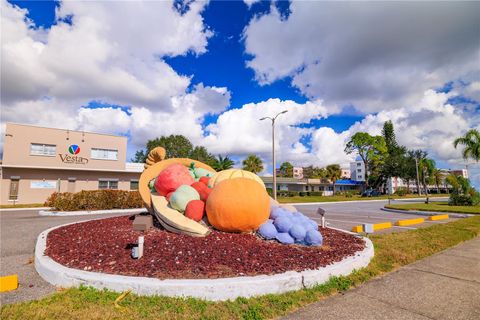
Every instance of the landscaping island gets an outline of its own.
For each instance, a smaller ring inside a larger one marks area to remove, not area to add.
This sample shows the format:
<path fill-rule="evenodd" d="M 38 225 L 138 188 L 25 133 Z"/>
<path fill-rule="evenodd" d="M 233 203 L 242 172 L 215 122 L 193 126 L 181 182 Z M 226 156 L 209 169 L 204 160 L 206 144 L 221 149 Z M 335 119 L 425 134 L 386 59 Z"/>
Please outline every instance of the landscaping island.
<path fill-rule="evenodd" d="M 118 275 L 151 277 L 161 279 L 188 279 L 232 277 L 276 274 L 288 271 L 301 271 L 320 268 L 339 261 L 364 249 L 364 240 L 355 236 L 329 228 L 320 228 L 325 241 L 322 246 L 284 245 L 275 241 L 266 241 L 252 234 L 242 234 L 214 231 L 206 237 L 196 237 L 168 232 L 159 227 L 153 228 L 144 234 L 145 238 L 144 258 L 132 259 L 130 255 L 132 245 L 142 233 L 132 229 L 133 217 L 122 216 L 67 225 L 51 231 L 48 236 L 45 254 L 60 264 L 70 268 Z"/>
<path fill-rule="evenodd" d="M 385 205 L 385 208 L 403 210 L 431 211 L 434 212 L 443 212 L 473 214 L 480 214 L 480 205 L 474 206 L 457 206 L 449 205 L 448 202 L 432 202 L 428 204 L 422 203 L 398 204 Z"/>

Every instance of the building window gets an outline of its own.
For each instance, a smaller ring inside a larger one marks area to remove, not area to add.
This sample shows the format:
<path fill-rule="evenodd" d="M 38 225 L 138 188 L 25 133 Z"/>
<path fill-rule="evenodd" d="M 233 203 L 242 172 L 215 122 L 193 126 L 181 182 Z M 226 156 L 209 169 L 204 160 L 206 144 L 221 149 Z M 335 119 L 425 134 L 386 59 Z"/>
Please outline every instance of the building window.
<path fill-rule="evenodd" d="M 130 183 L 130 190 L 138 190 L 139 182 L 138 180 L 131 180 Z"/>
<path fill-rule="evenodd" d="M 361 173 L 359 172 L 363 171 L 361 169 L 357 169 L 357 172 Z"/>
<path fill-rule="evenodd" d="M 10 181 L 9 200 L 18 200 L 18 199 L 19 179 L 13 178 Z"/>
<path fill-rule="evenodd" d="M 99 185 L 98 189 L 118 189 L 118 180 L 117 180 L 99 179 Z"/>
<path fill-rule="evenodd" d="M 306 191 L 309 191 L 309 186 L 308 185 L 305 187 Z"/>
<path fill-rule="evenodd" d="M 118 156 L 118 150 L 92 148 L 91 151 L 91 157 L 92 159 L 109 160 L 117 160 Z"/>
<path fill-rule="evenodd" d="M 362 179 L 362 175 L 358 175 L 358 179 Z"/>
<path fill-rule="evenodd" d="M 56 145 L 45 144 L 31 143 L 30 148 L 30 155 L 34 155 L 51 156 L 55 156 L 56 154 Z"/>
<path fill-rule="evenodd" d="M 357 167 L 361 166 L 361 163 L 359 162 L 357 162 Z"/>

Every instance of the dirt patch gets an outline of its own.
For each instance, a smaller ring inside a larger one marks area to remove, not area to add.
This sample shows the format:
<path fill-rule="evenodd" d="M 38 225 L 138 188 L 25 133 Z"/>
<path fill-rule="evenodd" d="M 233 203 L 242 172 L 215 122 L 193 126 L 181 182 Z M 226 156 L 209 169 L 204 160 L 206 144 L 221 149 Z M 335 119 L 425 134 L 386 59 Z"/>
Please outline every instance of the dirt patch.
<path fill-rule="evenodd" d="M 160 279 L 175 278 L 179 279 L 212 278 L 259 275 L 264 274 L 275 274 L 293 270 L 298 271 L 320 268 L 353 255 L 364 248 L 364 240 L 333 229 L 319 229 L 325 240 L 322 247 L 310 247 L 298 245 L 285 245 L 272 241 L 266 241 L 252 234 L 236 234 L 214 231 L 206 237 L 199 238 L 175 234 L 155 227 L 145 234 L 145 243 L 144 256 L 137 260 L 131 258 L 131 247 L 142 233 L 132 230 L 133 217 L 123 216 L 68 225 L 51 231 L 48 236 L 46 254 L 57 262 L 70 268 L 121 275 L 154 277 Z"/>

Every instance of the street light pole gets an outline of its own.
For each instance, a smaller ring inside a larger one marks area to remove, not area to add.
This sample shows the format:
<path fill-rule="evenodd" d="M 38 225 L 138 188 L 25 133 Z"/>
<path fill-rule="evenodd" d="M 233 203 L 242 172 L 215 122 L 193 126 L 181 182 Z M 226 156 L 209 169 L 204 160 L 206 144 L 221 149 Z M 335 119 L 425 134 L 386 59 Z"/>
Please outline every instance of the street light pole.
<path fill-rule="evenodd" d="M 273 182 L 272 193 L 274 200 L 277 200 L 277 194 L 276 173 L 276 168 L 275 147 L 275 121 L 278 116 L 287 112 L 288 112 L 288 110 L 284 110 L 273 117 L 264 117 L 259 120 L 263 120 L 270 119 L 272 122 L 272 164 L 273 178 Z"/>

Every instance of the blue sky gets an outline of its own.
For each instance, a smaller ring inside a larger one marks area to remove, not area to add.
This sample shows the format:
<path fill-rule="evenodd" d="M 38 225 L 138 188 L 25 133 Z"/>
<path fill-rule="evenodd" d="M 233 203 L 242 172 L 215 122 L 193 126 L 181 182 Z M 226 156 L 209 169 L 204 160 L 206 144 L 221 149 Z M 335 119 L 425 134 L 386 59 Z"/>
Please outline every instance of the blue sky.
<path fill-rule="evenodd" d="M 17 91 L 19 85 L 3 88 L 7 98 L 2 98 L 6 121 L 27 122 L 43 125 L 55 125 L 55 118 L 63 120 L 60 125 L 81 129 L 127 135 L 129 139 L 129 157 L 149 139 L 166 134 L 181 133 L 215 153 L 228 154 L 239 160 L 249 153 L 257 153 L 267 162 L 270 158 L 269 126 L 257 124 L 258 118 L 287 108 L 290 112 L 278 123 L 279 161 L 289 160 L 300 165 L 346 164 L 352 158 L 342 152 L 345 141 L 357 130 L 378 134 L 384 121 L 392 120 L 396 126 L 398 139 L 408 147 L 426 149 L 441 167 L 458 168 L 464 166 L 458 151 L 445 142 L 473 127 L 479 127 L 479 69 L 475 59 L 478 49 L 478 22 L 473 13 L 479 4 L 376 3 L 333 3 L 270 1 L 212 1 L 207 4 L 195 2 L 148 2 L 142 5 L 114 2 L 107 8 L 104 3 L 65 3 L 46 1 L 8 1 L 12 6 L 6 21 L 11 24 L 11 37 L 3 42 L 13 45 L 15 61 L 5 73 L 18 75 L 17 83 L 24 85 L 28 92 Z M 32 107 L 45 113 L 40 119 L 31 117 Z M 26 18 L 34 24 L 24 29 Z M 375 21 L 385 27 L 380 29 L 370 22 Z M 32 44 L 23 48 L 20 43 Z M 21 68 L 28 64 L 28 72 Z"/>

